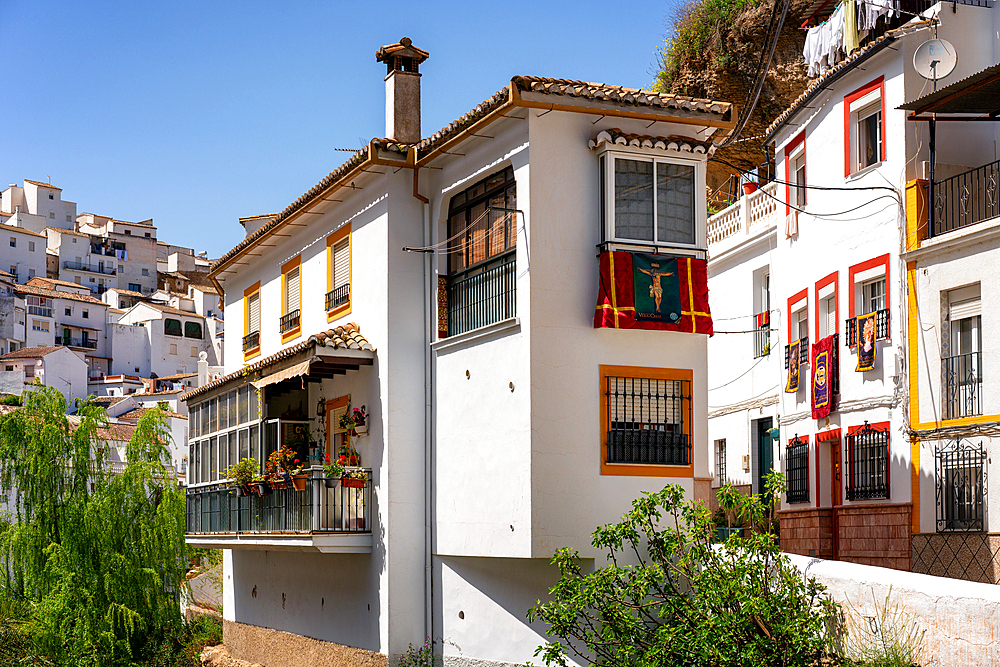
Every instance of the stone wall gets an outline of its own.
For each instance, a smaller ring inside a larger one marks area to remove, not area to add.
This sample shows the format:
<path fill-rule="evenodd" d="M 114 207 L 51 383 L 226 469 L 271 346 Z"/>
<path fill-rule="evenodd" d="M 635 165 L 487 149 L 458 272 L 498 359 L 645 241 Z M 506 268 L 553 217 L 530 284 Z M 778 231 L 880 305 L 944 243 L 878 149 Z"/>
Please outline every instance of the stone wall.
<path fill-rule="evenodd" d="M 846 612 L 873 618 L 878 612 L 875 602 L 881 607 L 888 600 L 889 607 L 896 605 L 915 620 L 919 628 L 925 630 L 923 664 L 938 667 L 983 667 L 1000 664 L 1000 590 L 997 586 L 842 562 L 816 559 L 789 554 L 790 561 L 806 576 L 814 577 L 824 585 L 832 598 L 844 605 Z"/>
<path fill-rule="evenodd" d="M 910 571 L 910 547 L 912 503 L 880 503 L 875 504 L 841 505 L 836 508 L 836 520 L 838 533 L 837 560 L 907 571 Z"/>
<path fill-rule="evenodd" d="M 308 665 L 318 667 L 388 667 L 388 657 L 383 654 L 315 639 L 268 628 L 223 620 L 223 641 L 227 650 L 233 657 L 253 663 L 258 663 L 264 667 L 284 667 L 288 665 Z"/>
<path fill-rule="evenodd" d="M 991 584 L 1000 584 L 1000 534 L 972 533 L 920 533 L 912 535 L 911 568 L 913 572 Z"/>
<path fill-rule="evenodd" d="M 831 558 L 835 557 L 834 542 L 833 507 L 821 508 L 792 509 L 779 511 L 781 545 L 783 550 L 789 553 L 822 558 Z"/>

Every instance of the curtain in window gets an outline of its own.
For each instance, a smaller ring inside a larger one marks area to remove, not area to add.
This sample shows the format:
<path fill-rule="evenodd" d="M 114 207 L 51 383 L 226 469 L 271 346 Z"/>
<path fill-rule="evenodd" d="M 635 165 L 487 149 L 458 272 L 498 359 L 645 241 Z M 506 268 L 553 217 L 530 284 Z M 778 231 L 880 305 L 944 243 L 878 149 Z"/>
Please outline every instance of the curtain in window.
<path fill-rule="evenodd" d="M 653 163 L 648 161 L 615 159 L 615 234 L 616 238 L 653 241 Z"/>
<path fill-rule="evenodd" d="M 185 337 L 199 339 L 203 339 L 202 326 L 200 322 L 194 322 L 188 321 L 184 323 Z"/>
<path fill-rule="evenodd" d="M 166 335 L 177 336 L 182 336 L 182 329 L 180 320 L 168 318 L 164 320 L 164 332 Z"/>
<path fill-rule="evenodd" d="M 657 241 L 663 243 L 680 243 L 695 244 L 694 229 L 695 212 L 694 207 L 694 167 L 688 165 L 657 163 Z"/>

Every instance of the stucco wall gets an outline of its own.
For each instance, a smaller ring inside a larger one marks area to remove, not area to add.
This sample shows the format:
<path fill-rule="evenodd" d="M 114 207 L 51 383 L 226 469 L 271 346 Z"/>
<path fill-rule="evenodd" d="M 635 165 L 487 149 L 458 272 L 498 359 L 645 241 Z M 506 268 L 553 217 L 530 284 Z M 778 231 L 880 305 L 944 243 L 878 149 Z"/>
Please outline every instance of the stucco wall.
<path fill-rule="evenodd" d="M 1000 588 L 991 584 L 982 584 L 849 563 L 816 559 L 790 554 L 789 559 L 806 576 L 813 577 L 826 586 L 831 597 L 849 608 L 854 608 L 864 616 L 876 616 L 876 604 L 883 606 L 888 595 L 889 607 L 896 604 L 914 617 L 920 628 L 927 631 L 924 637 L 925 655 L 923 664 L 933 664 L 939 667 L 984 667 L 1000 663 L 1000 643 L 996 639 L 1000 632 Z"/>

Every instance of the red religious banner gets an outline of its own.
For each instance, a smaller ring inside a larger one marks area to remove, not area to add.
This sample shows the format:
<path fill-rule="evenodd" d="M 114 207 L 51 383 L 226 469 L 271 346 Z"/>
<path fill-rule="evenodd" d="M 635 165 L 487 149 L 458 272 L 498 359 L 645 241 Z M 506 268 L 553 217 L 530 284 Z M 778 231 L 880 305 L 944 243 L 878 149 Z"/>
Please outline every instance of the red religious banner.
<path fill-rule="evenodd" d="M 695 258 L 637 254 L 621 251 L 607 251 L 600 254 L 600 289 L 594 323 L 595 328 L 611 328 L 664 330 L 713 335 L 714 331 L 708 300 L 706 261 Z"/>
<path fill-rule="evenodd" d="M 835 406 L 836 396 L 838 385 L 839 364 L 837 358 L 836 336 L 832 335 L 824 338 L 812 345 L 811 356 L 812 378 L 811 395 L 812 419 L 819 419 L 828 416 Z"/>

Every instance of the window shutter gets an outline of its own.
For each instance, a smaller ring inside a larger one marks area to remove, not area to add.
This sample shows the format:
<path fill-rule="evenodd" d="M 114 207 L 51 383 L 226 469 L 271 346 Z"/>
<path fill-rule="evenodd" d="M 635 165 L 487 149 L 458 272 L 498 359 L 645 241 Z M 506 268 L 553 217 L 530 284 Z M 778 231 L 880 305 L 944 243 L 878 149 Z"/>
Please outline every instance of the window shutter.
<path fill-rule="evenodd" d="M 350 252 L 349 239 L 346 237 L 336 243 L 333 248 L 334 262 L 333 289 L 338 288 L 349 283 L 350 277 Z"/>
<path fill-rule="evenodd" d="M 259 292 L 256 292 L 249 297 L 248 310 L 248 333 L 260 332 L 260 307 Z"/>
<path fill-rule="evenodd" d="M 950 304 L 949 309 L 949 321 L 954 322 L 962 319 L 979 316 L 981 315 L 981 300 L 977 299 L 968 300 Z"/>
<path fill-rule="evenodd" d="M 300 287 L 299 274 L 300 270 L 298 266 L 286 274 L 286 302 L 285 315 L 300 309 Z"/>

